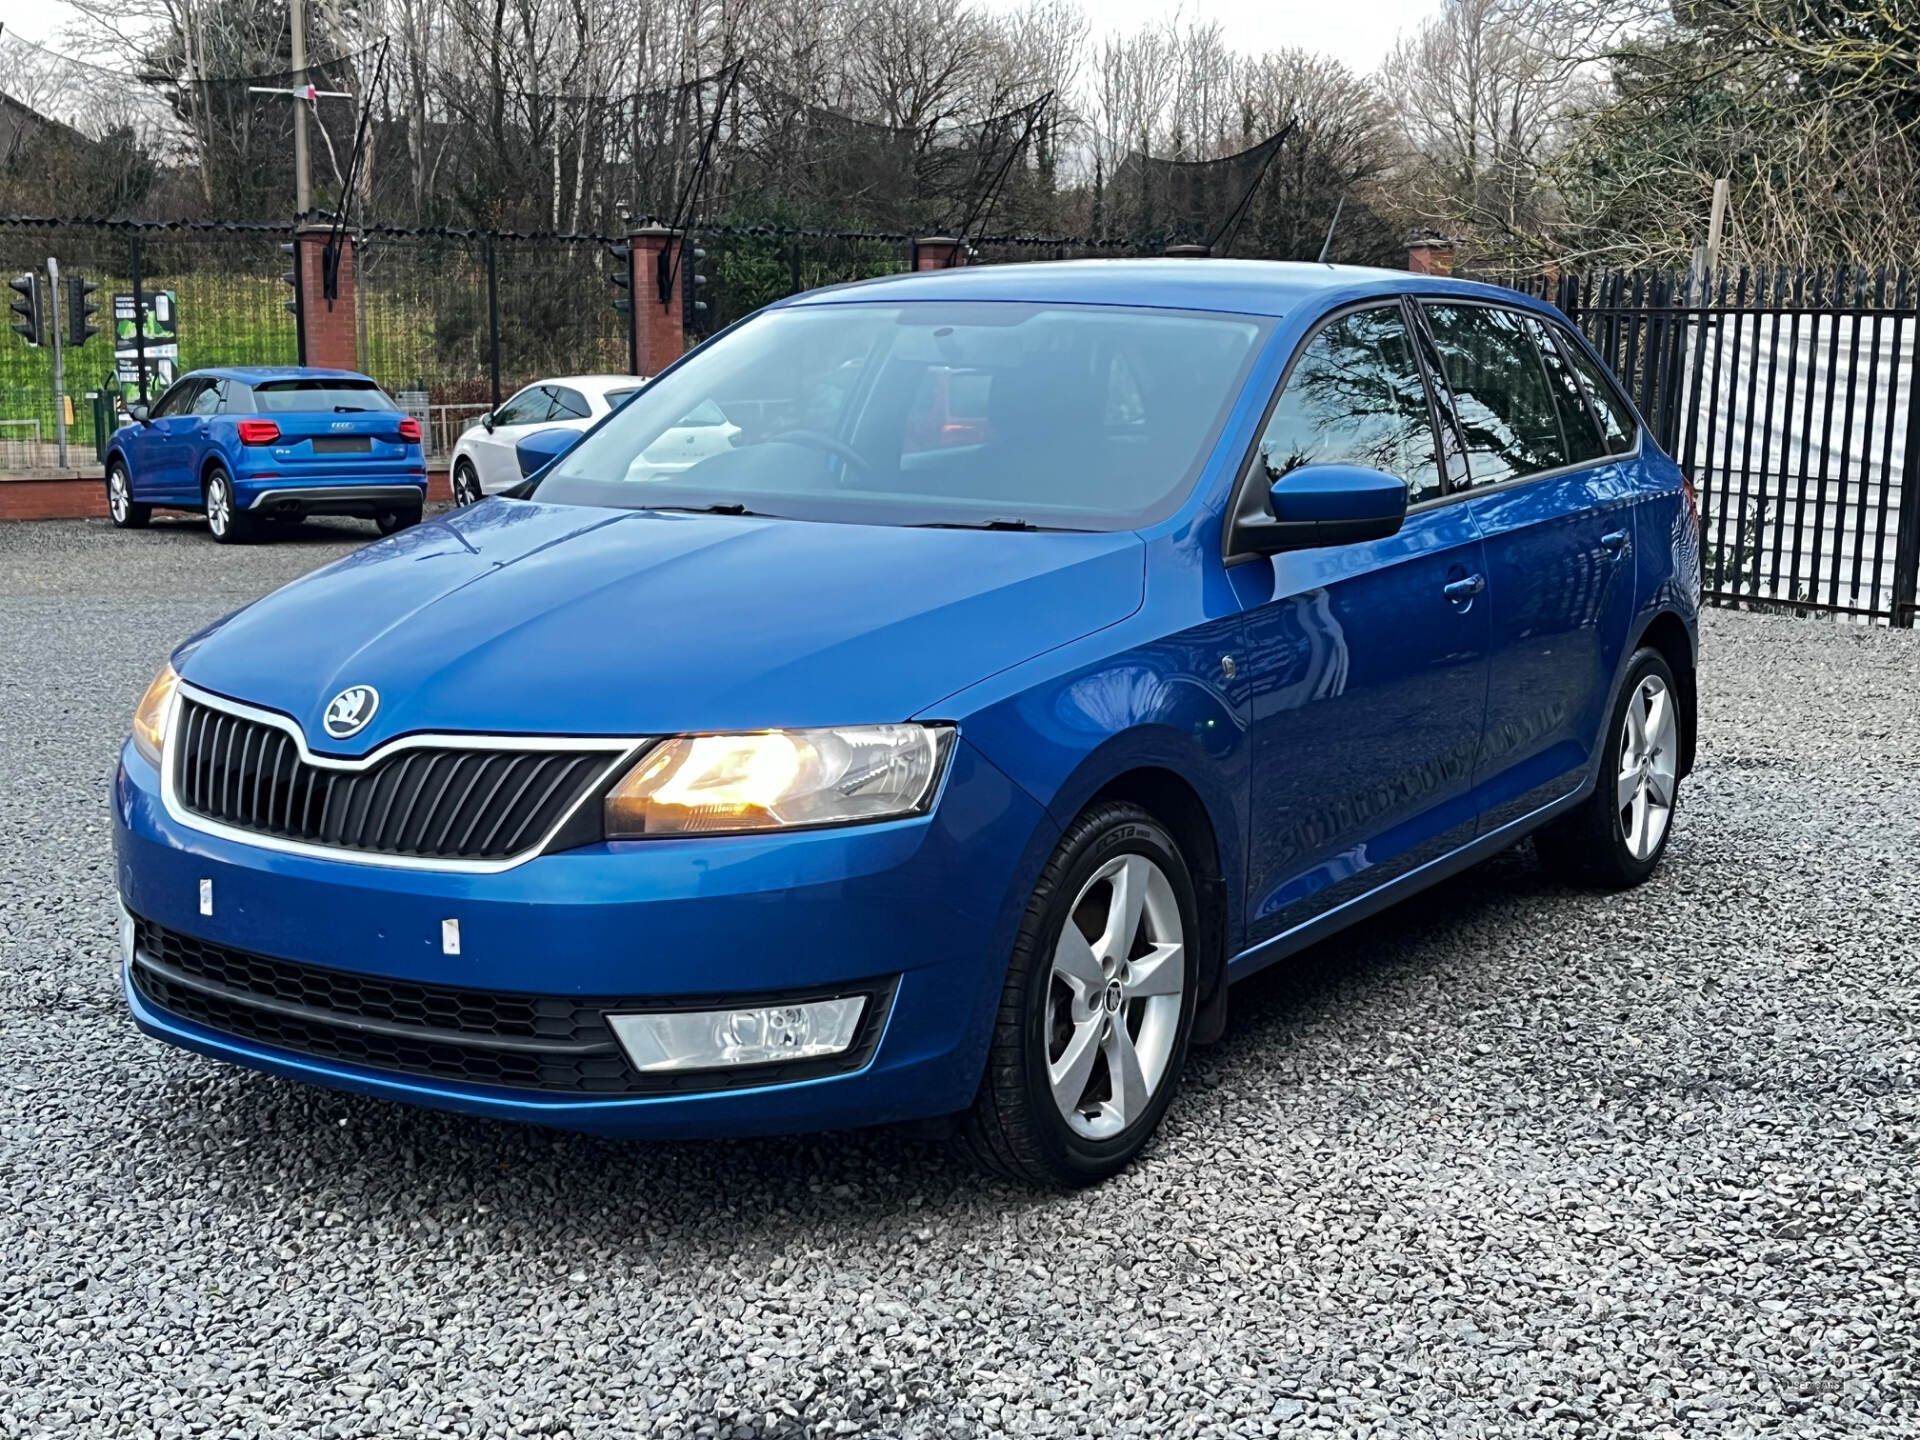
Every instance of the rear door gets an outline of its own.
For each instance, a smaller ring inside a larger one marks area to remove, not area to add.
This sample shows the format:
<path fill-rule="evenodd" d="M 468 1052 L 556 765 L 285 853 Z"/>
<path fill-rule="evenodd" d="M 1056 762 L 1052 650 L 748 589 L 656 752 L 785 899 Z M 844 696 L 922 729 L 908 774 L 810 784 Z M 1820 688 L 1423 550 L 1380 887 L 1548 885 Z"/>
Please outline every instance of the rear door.
<path fill-rule="evenodd" d="M 1415 355 L 1410 313 L 1397 301 L 1347 312 L 1323 324 L 1295 358 L 1263 433 L 1249 486 L 1309 463 L 1364 464 L 1407 480 L 1411 507 L 1401 532 L 1385 540 L 1296 551 L 1244 562 L 1235 587 L 1256 594 L 1246 616 L 1245 658 L 1251 678 L 1248 939 L 1255 944 L 1292 929 L 1472 840 L 1476 817 L 1469 790 L 1486 701 L 1488 628 L 1481 539 L 1465 496 L 1453 494 L 1451 454 Z"/>
<path fill-rule="evenodd" d="M 1473 512 L 1485 540 L 1492 634 L 1486 729 L 1473 778 L 1485 834 L 1576 791 L 1593 762 L 1631 614 L 1633 586 L 1632 490 L 1609 453 L 1599 421 L 1545 321 L 1499 305 L 1448 299 L 1421 303 L 1467 445 Z"/>

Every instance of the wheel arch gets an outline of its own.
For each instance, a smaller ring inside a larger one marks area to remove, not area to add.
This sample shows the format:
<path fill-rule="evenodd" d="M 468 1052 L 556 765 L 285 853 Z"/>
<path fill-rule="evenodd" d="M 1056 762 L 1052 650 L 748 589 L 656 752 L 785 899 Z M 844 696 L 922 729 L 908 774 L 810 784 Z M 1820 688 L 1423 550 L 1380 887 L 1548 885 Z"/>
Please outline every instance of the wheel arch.
<path fill-rule="evenodd" d="M 234 482 L 235 467 L 222 450 L 213 447 L 203 459 L 199 468 L 198 482 L 203 498 L 213 470 L 217 467 L 226 473 L 231 487 Z M 236 494 L 235 501 L 237 506 L 238 498 Z"/>
<path fill-rule="evenodd" d="M 1111 776 L 1087 799 L 1082 809 L 1113 800 L 1137 804 L 1166 826 L 1185 859 L 1194 882 L 1199 911 L 1200 953 L 1197 971 L 1198 988 L 1192 1040 L 1205 1044 L 1218 1039 L 1225 1029 L 1227 997 L 1226 969 L 1230 919 L 1229 892 L 1216 820 L 1199 791 L 1179 772 L 1160 764 L 1136 765 Z"/>
<path fill-rule="evenodd" d="M 1644 646 L 1652 646 L 1663 655 L 1675 677 L 1681 732 L 1678 774 L 1684 777 L 1692 770 L 1696 751 L 1697 716 L 1697 682 L 1694 638 L 1685 621 L 1673 610 L 1663 610 L 1652 617 L 1643 627 L 1629 653 Z"/>

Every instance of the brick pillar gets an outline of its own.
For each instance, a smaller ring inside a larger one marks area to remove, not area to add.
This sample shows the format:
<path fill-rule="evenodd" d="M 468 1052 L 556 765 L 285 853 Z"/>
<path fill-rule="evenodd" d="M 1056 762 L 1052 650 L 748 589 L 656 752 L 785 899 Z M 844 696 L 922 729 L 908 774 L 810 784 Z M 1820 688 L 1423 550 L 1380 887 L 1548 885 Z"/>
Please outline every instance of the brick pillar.
<path fill-rule="evenodd" d="M 965 247 L 962 241 L 954 237 L 934 236 L 915 239 L 912 243 L 912 269 L 917 272 L 934 271 L 961 266 L 965 264 Z"/>
<path fill-rule="evenodd" d="M 632 322 L 635 328 L 634 360 L 641 376 L 657 375 L 685 351 L 685 331 L 683 310 L 684 276 L 676 267 L 684 239 L 678 232 L 652 224 L 629 234 L 631 274 Z M 664 264 L 674 275 L 665 303 L 660 298 L 660 282 Z"/>
<path fill-rule="evenodd" d="M 1419 236 L 1409 241 L 1407 269 L 1413 273 L 1449 276 L 1453 273 L 1454 249 L 1452 241 L 1440 236 Z"/>
<path fill-rule="evenodd" d="M 330 225 L 303 225 L 296 231 L 295 243 L 300 282 L 302 351 L 299 363 L 311 367 L 357 370 L 358 362 L 352 233 L 341 232 L 336 296 L 328 303 L 324 283 L 324 251 L 332 232 Z"/>

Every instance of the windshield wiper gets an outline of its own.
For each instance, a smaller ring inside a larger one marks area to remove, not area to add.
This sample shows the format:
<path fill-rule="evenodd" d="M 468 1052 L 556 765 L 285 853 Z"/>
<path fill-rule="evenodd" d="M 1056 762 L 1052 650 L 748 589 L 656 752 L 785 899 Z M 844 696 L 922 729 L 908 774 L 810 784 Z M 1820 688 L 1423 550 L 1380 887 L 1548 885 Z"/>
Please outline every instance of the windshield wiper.
<path fill-rule="evenodd" d="M 1056 527 L 1043 527 L 1020 518 L 990 518 L 982 521 L 959 521 L 925 522 L 913 528 L 949 528 L 1034 532 Z"/>
<path fill-rule="evenodd" d="M 641 508 L 664 512 L 744 516 L 756 518 L 779 518 L 751 510 L 741 503 L 732 502 L 698 506 L 650 505 Z"/>

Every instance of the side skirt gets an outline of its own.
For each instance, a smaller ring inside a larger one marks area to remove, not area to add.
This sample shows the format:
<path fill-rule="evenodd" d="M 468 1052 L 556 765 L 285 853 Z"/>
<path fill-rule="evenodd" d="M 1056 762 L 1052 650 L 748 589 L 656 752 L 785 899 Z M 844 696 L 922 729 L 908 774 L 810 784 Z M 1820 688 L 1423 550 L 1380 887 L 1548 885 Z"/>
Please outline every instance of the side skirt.
<path fill-rule="evenodd" d="M 1590 776 L 1576 791 L 1505 825 L 1368 892 L 1238 954 L 1228 964 L 1228 982 L 1238 982 L 1318 942 L 1512 846 L 1546 822 L 1584 802 L 1592 792 L 1595 778 Z"/>

